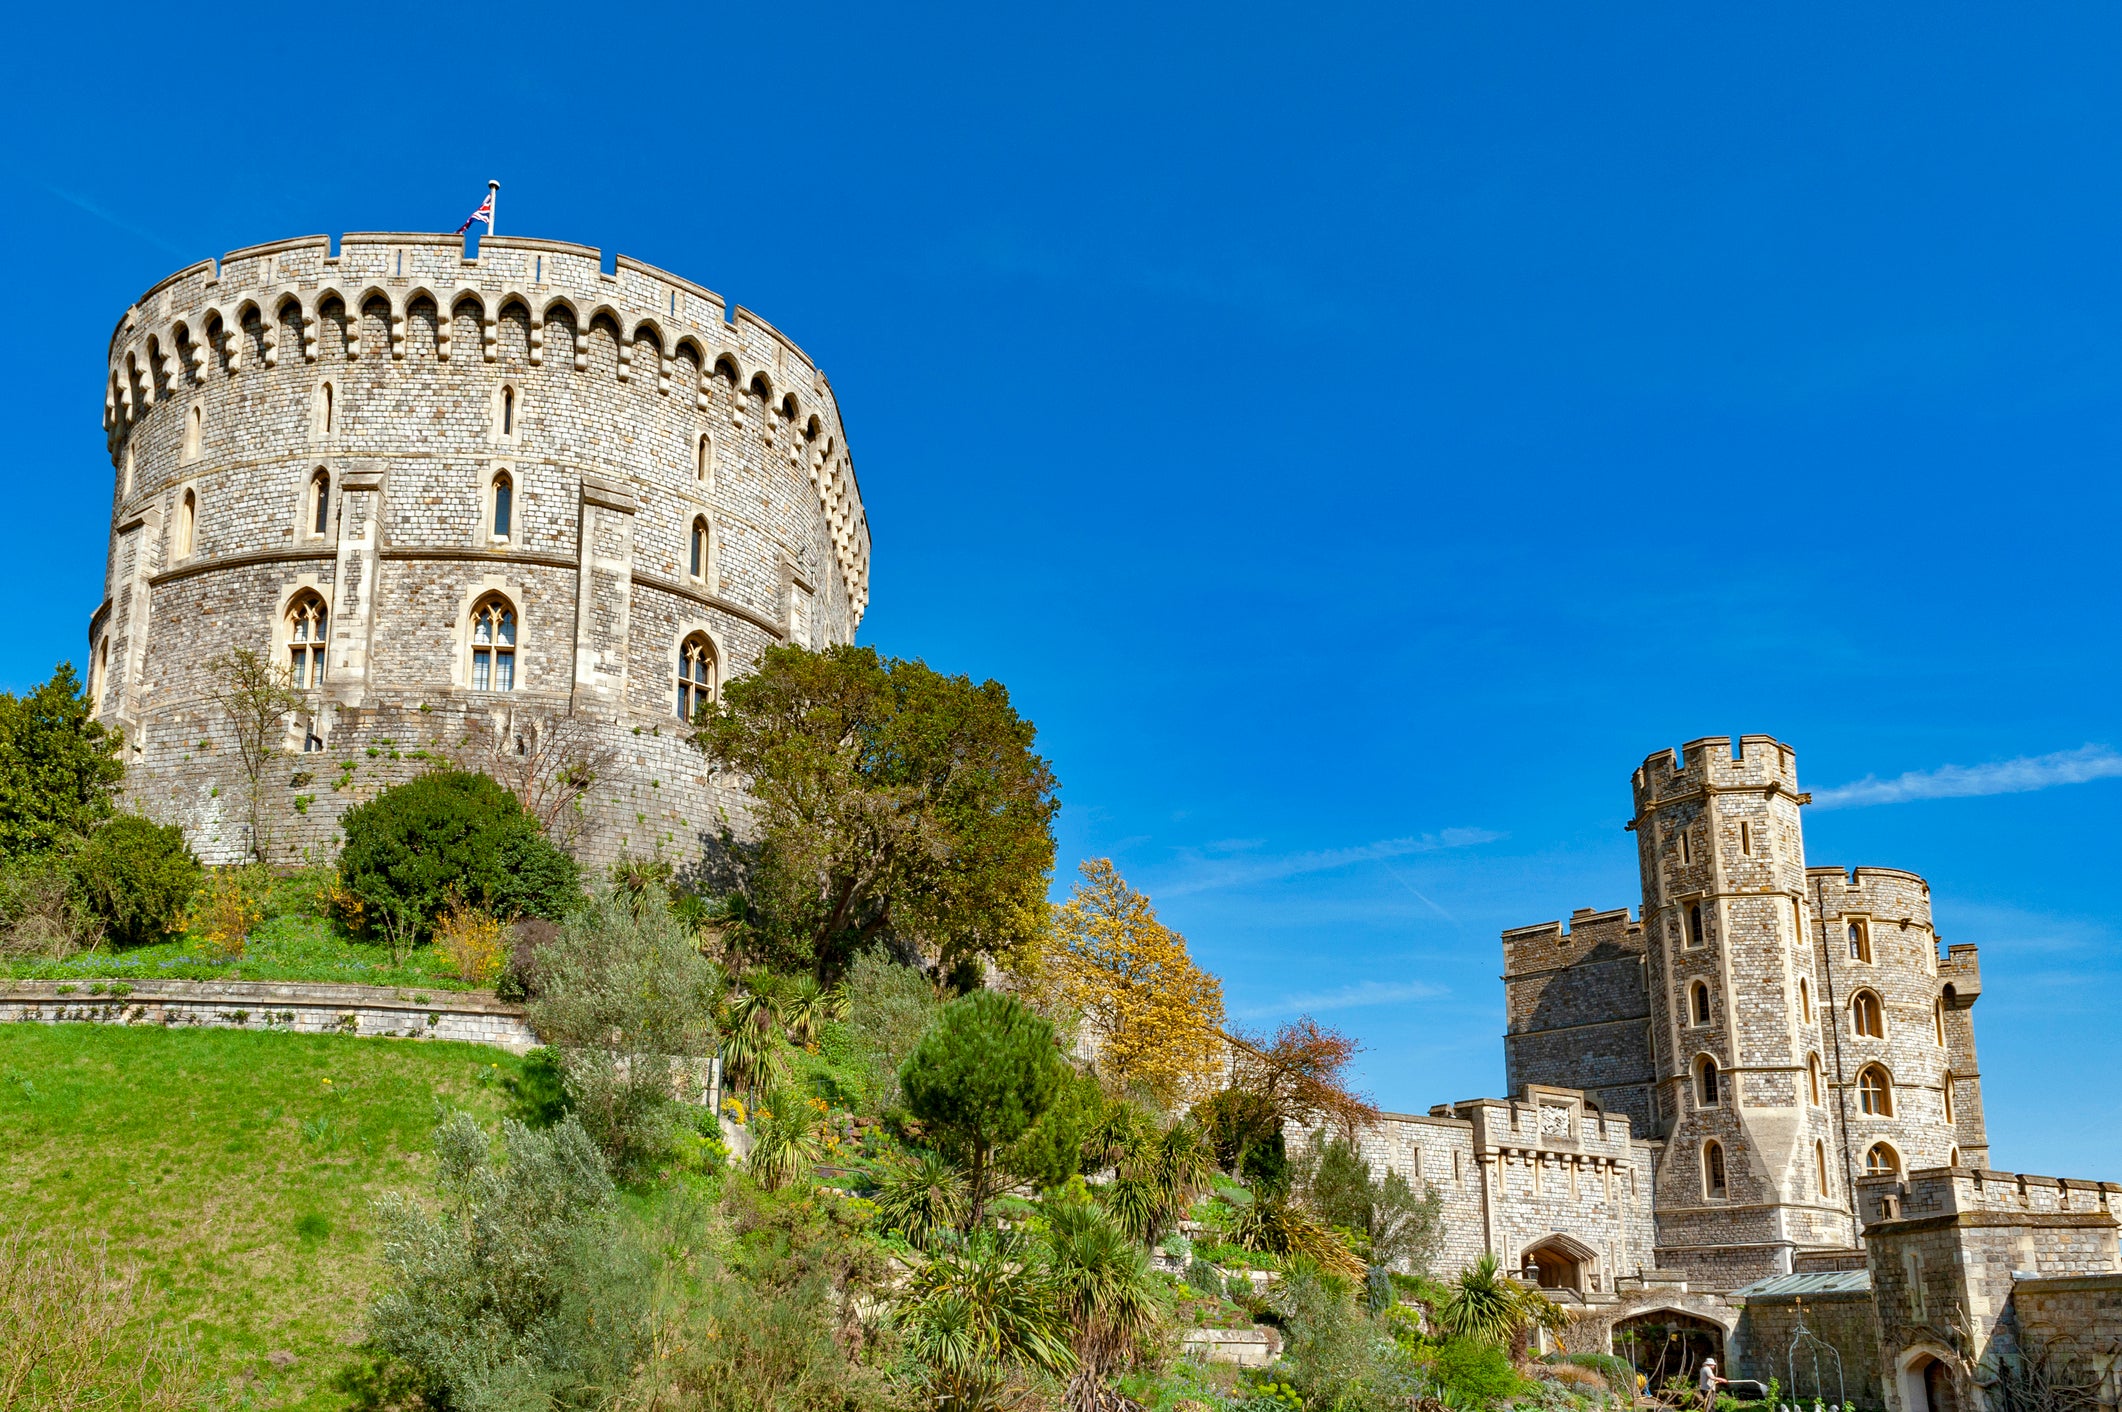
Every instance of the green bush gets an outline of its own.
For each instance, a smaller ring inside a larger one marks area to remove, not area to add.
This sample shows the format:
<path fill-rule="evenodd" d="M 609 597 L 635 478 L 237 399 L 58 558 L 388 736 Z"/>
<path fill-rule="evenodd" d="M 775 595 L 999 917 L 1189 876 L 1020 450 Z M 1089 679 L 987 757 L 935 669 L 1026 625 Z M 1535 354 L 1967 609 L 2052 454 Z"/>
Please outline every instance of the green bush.
<path fill-rule="evenodd" d="M 940 1007 L 933 985 L 920 968 L 895 962 L 880 949 L 858 955 L 843 982 L 849 1009 L 836 1040 L 843 1039 L 849 1052 L 841 1057 L 855 1070 L 864 1089 L 862 1110 L 876 1117 L 901 1101 L 896 1070 L 920 1039 Z"/>
<path fill-rule="evenodd" d="M 78 893 L 69 860 L 54 851 L 8 859 L 0 855 L 0 957 L 62 961 L 84 949 L 98 945 L 103 928 Z"/>
<path fill-rule="evenodd" d="M 1519 1391 L 1521 1381 L 1512 1366 L 1508 1353 L 1496 1344 L 1480 1339 L 1452 1338 L 1437 1347 L 1431 1359 L 1431 1369 L 1437 1381 L 1465 1405 L 1489 1408 Z"/>
<path fill-rule="evenodd" d="M 74 862 L 77 892 L 116 944 L 128 946 L 147 944 L 175 929 L 199 886 L 203 870 L 176 825 L 160 825 L 136 815 L 118 814 L 94 830 Z"/>
<path fill-rule="evenodd" d="M 1221 1298 L 1224 1288 L 1223 1280 L 1214 1266 L 1197 1254 L 1187 1267 L 1185 1277 L 1187 1284 L 1199 1292 L 1211 1298 Z"/>
<path fill-rule="evenodd" d="M 380 792 L 374 799 L 347 812 L 342 822 L 346 841 L 339 861 L 343 887 L 362 903 L 371 924 L 382 927 L 395 949 L 405 951 L 430 933 L 435 919 L 451 901 L 474 905 L 508 919 L 525 915 L 556 918 L 568 911 L 580 896 L 577 865 L 549 841 L 515 796 L 485 774 L 442 769 Z"/>

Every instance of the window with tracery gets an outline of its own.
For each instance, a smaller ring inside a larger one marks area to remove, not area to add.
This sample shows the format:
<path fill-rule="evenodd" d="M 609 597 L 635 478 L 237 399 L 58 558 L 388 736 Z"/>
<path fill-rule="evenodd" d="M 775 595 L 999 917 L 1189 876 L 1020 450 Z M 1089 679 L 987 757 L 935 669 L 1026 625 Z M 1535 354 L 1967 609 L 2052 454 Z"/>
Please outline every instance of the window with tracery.
<path fill-rule="evenodd" d="M 1879 1116 L 1892 1116 L 1893 1110 L 1891 1083 L 1885 1071 L 1879 1065 L 1870 1065 L 1860 1072 L 1858 1086 L 1860 1110 L 1866 1115 Z"/>
<path fill-rule="evenodd" d="M 306 590 L 294 599 L 288 610 L 291 685 L 299 691 L 323 685 L 326 669 L 327 609 L 320 595 Z"/>
<path fill-rule="evenodd" d="M 681 646 L 676 697 L 677 714 L 682 721 L 693 722 L 714 700 L 716 659 L 712 645 L 705 634 L 695 633 L 686 638 Z"/>
<path fill-rule="evenodd" d="M 476 691 L 509 691 L 514 689 L 516 654 L 518 644 L 516 611 L 504 596 L 496 594 L 481 600 L 473 610 L 471 628 L 471 686 Z"/>
<path fill-rule="evenodd" d="M 1851 1003 L 1852 1022 L 1854 1031 L 1860 1037 L 1884 1038 L 1883 1007 L 1877 994 L 1865 989 L 1854 996 Z"/>
<path fill-rule="evenodd" d="M 1873 1176 L 1898 1175 L 1901 1169 L 1899 1156 L 1888 1144 L 1881 1142 L 1873 1145 L 1866 1153 L 1866 1173 Z"/>

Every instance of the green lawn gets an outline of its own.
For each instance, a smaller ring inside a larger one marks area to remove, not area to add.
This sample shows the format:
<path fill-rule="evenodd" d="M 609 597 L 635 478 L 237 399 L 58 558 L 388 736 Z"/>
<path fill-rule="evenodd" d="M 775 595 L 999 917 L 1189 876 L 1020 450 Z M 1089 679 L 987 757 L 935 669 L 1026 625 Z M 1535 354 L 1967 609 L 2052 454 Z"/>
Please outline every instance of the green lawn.
<path fill-rule="evenodd" d="M 377 1267 L 369 1202 L 385 1189 L 426 1189 L 428 1140 L 438 1100 L 496 1124 L 506 1102 L 498 1081 L 520 1062 L 500 1050 L 465 1044 L 233 1031 L 10 1023 L 0 1028 L 0 1219 L 107 1238 L 113 1254 L 140 1263 L 216 1376 L 230 1380 L 225 1406 L 335 1408 L 344 1405 L 327 1384 L 349 1359 Z M 278 1372 L 265 1359 L 275 1349 L 297 1355 L 293 1367 Z"/>
<path fill-rule="evenodd" d="M 295 914 L 272 917 L 253 930 L 240 959 L 218 960 L 199 939 L 184 934 L 144 947 L 83 953 L 64 960 L 16 959 L 0 962 L 0 975 L 25 979 L 230 980 L 335 982 L 450 990 L 470 988 L 452 974 L 440 954 L 432 947 L 416 947 L 403 965 L 395 963 L 387 947 L 351 939 L 327 919 L 313 915 Z"/>

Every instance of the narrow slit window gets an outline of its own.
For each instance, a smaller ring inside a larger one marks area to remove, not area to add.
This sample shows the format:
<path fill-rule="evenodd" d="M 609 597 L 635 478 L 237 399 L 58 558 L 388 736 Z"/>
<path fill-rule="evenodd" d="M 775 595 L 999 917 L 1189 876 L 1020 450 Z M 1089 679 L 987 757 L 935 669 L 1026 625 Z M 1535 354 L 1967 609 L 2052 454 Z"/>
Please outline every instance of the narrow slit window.
<path fill-rule="evenodd" d="M 1705 1195 L 1711 1199 L 1723 1199 L 1727 1193 L 1727 1180 L 1724 1156 L 1720 1142 L 1710 1141 L 1704 1145 L 1704 1181 Z"/>
<path fill-rule="evenodd" d="M 188 488 L 183 494 L 178 521 L 176 540 L 176 557 L 181 558 L 189 557 L 193 553 L 196 535 L 198 507 L 196 493 Z"/>
<path fill-rule="evenodd" d="M 330 490 L 330 477 L 327 471 L 319 469 L 312 478 L 311 533 L 316 536 L 321 536 L 325 533 L 328 519 Z"/>
<path fill-rule="evenodd" d="M 1822 1066 L 1816 1053 L 1808 1056 L 1807 1076 L 1809 1102 L 1814 1106 L 1821 1106 L 1823 1101 Z"/>
<path fill-rule="evenodd" d="M 1815 1140 L 1815 1160 L 1816 1194 L 1823 1199 L 1829 1197 L 1829 1172 L 1824 1141 Z"/>
<path fill-rule="evenodd" d="M 1847 926 L 1847 935 L 1850 959 L 1869 964 L 1872 960 L 1871 942 L 1866 924 L 1860 921 L 1851 921 Z"/>
<path fill-rule="evenodd" d="M 1712 1058 L 1703 1057 L 1697 1064 L 1697 1091 L 1700 1104 L 1706 1107 L 1719 1105 L 1720 1100 L 1720 1078 L 1718 1065 Z"/>
<path fill-rule="evenodd" d="M 197 405 L 189 409 L 186 426 L 184 453 L 186 460 L 195 459 L 201 454 L 203 442 L 203 411 Z"/>
<path fill-rule="evenodd" d="M 322 385 L 320 398 L 321 414 L 321 429 L 326 436 L 333 433 L 335 412 L 333 384 L 327 382 Z"/>
<path fill-rule="evenodd" d="M 713 444 L 710 437 L 703 435 L 698 438 L 696 453 L 696 479 L 703 483 L 709 479 L 713 466 Z"/>
<path fill-rule="evenodd" d="M 1798 985 L 1798 994 L 1801 1022 L 1809 1024 L 1813 1021 L 1813 1009 L 1808 980 L 1801 976 Z"/>
<path fill-rule="evenodd" d="M 1691 907 L 1688 916 L 1688 944 L 1693 947 L 1704 946 L 1706 939 L 1706 931 L 1702 907 L 1698 904 Z"/>
<path fill-rule="evenodd" d="M 709 558 L 709 528 L 705 518 L 698 518 L 693 523 L 690 536 L 688 577 L 700 584 L 706 583 Z"/>
<path fill-rule="evenodd" d="M 1739 828 L 1741 854 L 1749 856 L 1752 854 L 1752 836 L 1750 824 L 1742 821 Z"/>
<path fill-rule="evenodd" d="M 512 529 L 513 489 L 512 478 L 504 471 L 495 476 L 492 485 L 492 537 L 498 540 L 505 540 L 511 537 Z"/>
<path fill-rule="evenodd" d="M 504 388 L 502 394 L 502 432 L 504 436 L 512 436 L 514 432 L 515 408 L 516 395 L 513 388 Z"/>
<path fill-rule="evenodd" d="M 1949 1072 L 1944 1078 L 1941 1085 L 1941 1092 L 1944 1121 L 1950 1125 L 1956 1123 L 1954 1099 L 1955 1078 Z"/>
<path fill-rule="evenodd" d="M 1945 1013 L 1942 998 L 1934 1001 L 1934 1035 L 1937 1046 L 1942 1048 L 1946 1046 Z"/>
<path fill-rule="evenodd" d="M 1709 989 L 1705 983 L 1698 981 L 1692 984 L 1690 995 L 1690 1005 L 1693 1023 L 1697 1025 L 1707 1025 L 1711 1018 L 1711 1005 Z"/>
<path fill-rule="evenodd" d="M 481 601 L 474 611 L 472 626 L 471 688 L 476 691 L 510 691 L 514 688 L 517 641 L 516 611 L 506 598 L 494 595 Z"/>

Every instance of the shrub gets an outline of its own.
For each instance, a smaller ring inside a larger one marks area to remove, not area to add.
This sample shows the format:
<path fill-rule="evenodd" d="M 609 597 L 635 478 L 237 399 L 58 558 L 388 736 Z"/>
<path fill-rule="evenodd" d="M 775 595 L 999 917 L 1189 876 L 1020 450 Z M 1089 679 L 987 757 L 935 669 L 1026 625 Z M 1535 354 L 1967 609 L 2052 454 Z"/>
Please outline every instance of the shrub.
<path fill-rule="evenodd" d="M 896 963 L 879 949 L 857 956 L 843 982 L 849 1006 L 843 1030 L 870 1082 L 871 1101 L 865 1105 L 874 1117 L 901 1101 L 896 1070 L 919 1041 L 941 1005 L 927 976 L 917 967 Z"/>
<path fill-rule="evenodd" d="M 1204 1295 L 1213 1298 L 1221 1298 L 1224 1288 L 1223 1280 L 1213 1265 L 1196 1255 L 1187 1267 L 1185 1276 L 1187 1284 Z"/>
<path fill-rule="evenodd" d="M 636 911 L 629 900 L 605 896 L 567 918 L 554 942 L 538 950 L 539 995 L 527 1012 L 540 1037 L 557 1052 L 575 1114 L 622 1180 L 634 1180 L 671 1155 L 678 1107 L 694 1099 L 718 1042 L 711 1009 L 723 985 L 718 968 L 699 955 L 669 909 L 660 888 L 654 888 L 655 904 Z"/>
<path fill-rule="evenodd" d="M 136 1267 L 113 1267 L 103 1249 L 63 1235 L 35 1234 L 19 1227 L 0 1231 L 0 1400 L 0 1405 L 70 1412 L 74 1409 L 124 1406 L 146 1412 L 201 1407 L 197 1370 L 175 1337 L 143 1308 L 143 1283 Z"/>
<path fill-rule="evenodd" d="M 1506 1351 L 1496 1343 L 1476 1338 L 1451 1338 L 1439 1346 L 1430 1357 L 1431 1369 L 1438 1382 L 1466 1406 L 1489 1407 L 1512 1396 L 1519 1390 L 1520 1380 Z"/>
<path fill-rule="evenodd" d="M 369 1310 L 373 1345 L 412 1370 L 428 1399 L 461 1412 L 589 1405 L 600 1388 L 607 1394 L 626 1378 L 646 1344 L 650 1284 L 634 1245 L 621 1239 L 615 1190 L 595 1147 L 572 1119 L 540 1133 L 507 1121 L 498 1162 L 486 1134 L 469 1115 L 458 1112 L 435 1130 L 435 1161 L 440 1209 L 432 1213 L 407 1196 L 394 1193 L 377 1202 L 387 1286 Z"/>
<path fill-rule="evenodd" d="M 186 917 L 188 927 L 199 934 L 212 954 L 231 960 L 242 957 L 250 931 L 264 918 L 263 898 L 270 884 L 270 876 L 258 865 L 212 869 Z"/>
<path fill-rule="evenodd" d="M 0 955 L 62 960 L 78 951 L 95 947 L 103 936 L 100 923 L 79 897 L 72 871 L 61 856 L 49 853 L 25 857 L 11 863 L 0 863 Z"/>
<path fill-rule="evenodd" d="M 108 935 L 121 946 L 151 943 L 180 925 L 186 907 L 200 887 L 201 867 L 177 826 L 157 824 L 137 815 L 119 814 L 99 826 L 77 856 L 73 869 L 77 893 L 103 924 Z"/>
<path fill-rule="evenodd" d="M 71 663 L 61 663 L 48 680 L 20 697 L 0 692 L 0 858 L 17 859 L 76 843 L 112 812 L 112 796 L 123 776 L 119 734 L 94 721 Z"/>
<path fill-rule="evenodd" d="M 487 984 L 497 976 L 508 957 L 510 936 L 508 926 L 485 909 L 460 905 L 449 908 L 437 920 L 435 926 L 435 944 L 459 978 L 475 985 Z"/>
<path fill-rule="evenodd" d="M 368 925 L 380 927 L 401 955 L 430 933 L 436 918 L 452 903 L 472 904 L 507 919 L 523 915 L 560 917 L 579 896 L 577 865 L 549 841 L 518 799 L 487 775 L 443 769 L 382 791 L 372 800 L 349 811 L 342 821 L 346 842 L 340 857 L 340 876 L 347 891 L 361 903 Z"/>

